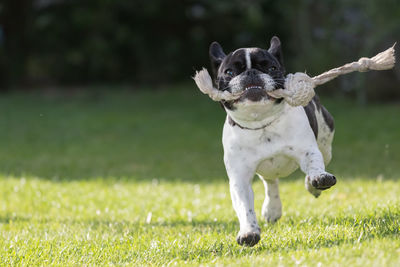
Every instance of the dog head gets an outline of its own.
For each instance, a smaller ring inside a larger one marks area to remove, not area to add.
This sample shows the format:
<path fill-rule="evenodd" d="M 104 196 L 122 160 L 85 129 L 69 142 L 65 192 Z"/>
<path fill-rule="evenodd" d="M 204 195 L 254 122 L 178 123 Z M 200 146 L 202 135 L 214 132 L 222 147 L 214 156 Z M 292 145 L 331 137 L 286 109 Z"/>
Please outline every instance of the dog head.
<path fill-rule="evenodd" d="M 269 92 L 279 88 L 284 88 L 284 77 L 285 71 L 281 49 L 281 44 L 278 37 L 273 37 L 270 42 L 270 46 L 268 50 L 259 48 L 241 48 L 226 55 L 219 43 L 213 42 L 210 46 L 209 52 L 213 74 L 215 79 L 214 81 L 218 89 L 223 91 L 227 90 L 233 93 L 242 95 L 236 100 L 232 101 L 222 102 L 225 108 L 232 110 L 248 105 L 267 104 L 279 104 L 282 99 L 276 99 L 268 95 Z"/>

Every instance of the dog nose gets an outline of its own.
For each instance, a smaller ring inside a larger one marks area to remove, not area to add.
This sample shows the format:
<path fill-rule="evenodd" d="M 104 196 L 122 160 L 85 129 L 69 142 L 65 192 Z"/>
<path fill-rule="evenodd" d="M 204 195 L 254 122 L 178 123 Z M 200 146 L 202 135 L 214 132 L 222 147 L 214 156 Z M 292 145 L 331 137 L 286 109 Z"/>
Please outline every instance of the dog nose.
<path fill-rule="evenodd" d="M 245 74 L 249 76 L 256 76 L 257 75 L 257 71 L 253 69 L 248 69 L 250 70 L 247 70 Z"/>

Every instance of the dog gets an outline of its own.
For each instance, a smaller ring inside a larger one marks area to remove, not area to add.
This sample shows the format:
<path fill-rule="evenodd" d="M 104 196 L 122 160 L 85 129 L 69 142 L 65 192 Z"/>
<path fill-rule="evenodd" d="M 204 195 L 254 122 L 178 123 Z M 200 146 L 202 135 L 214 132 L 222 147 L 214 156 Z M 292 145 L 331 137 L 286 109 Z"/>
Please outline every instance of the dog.
<path fill-rule="evenodd" d="M 219 43 L 214 42 L 210 45 L 209 52 L 214 82 L 218 90 L 228 90 L 233 93 L 240 93 L 240 98 L 230 101 L 220 101 L 227 114 L 223 129 L 224 162 L 229 180 L 230 191 L 233 207 L 240 222 L 240 229 L 236 239 L 239 245 L 254 246 L 260 241 L 260 230 L 254 209 L 254 199 L 251 183 L 256 173 L 263 182 L 265 187 L 265 198 L 261 212 L 262 216 L 268 222 L 275 222 L 282 216 L 282 206 L 279 194 L 278 178 L 286 177 L 299 168 L 305 173 L 305 187 L 313 195 L 317 197 L 325 190 L 336 184 L 335 176 L 325 171 L 325 166 L 331 161 L 331 146 L 334 134 L 334 120 L 330 113 L 321 105 L 318 96 L 314 97 L 307 106 L 292 107 L 282 100 L 272 97 L 267 93 L 280 88 L 284 88 L 285 78 L 285 71 L 280 39 L 275 36 L 271 39 L 269 49 L 255 48 L 240 48 L 226 55 Z"/>

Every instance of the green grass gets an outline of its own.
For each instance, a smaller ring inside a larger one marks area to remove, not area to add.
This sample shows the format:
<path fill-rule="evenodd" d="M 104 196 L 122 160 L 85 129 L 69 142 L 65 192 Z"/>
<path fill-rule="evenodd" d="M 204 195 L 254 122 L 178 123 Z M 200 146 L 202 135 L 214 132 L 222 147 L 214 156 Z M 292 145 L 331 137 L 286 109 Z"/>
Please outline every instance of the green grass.
<path fill-rule="evenodd" d="M 0 97 L 0 265 L 217 265 L 294 266 L 397 266 L 400 261 L 400 123 L 400 104 L 375 104 L 363 108 L 341 99 L 321 99 L 335 117 L 337 130 L 333 148 L 334 156 L 328 170 L 337 176 L 338 184 L 315 200 L 304 188 L 303 175 L 299 172 L 281 181 L 280 191 L 284 210 L 282 219 L 277 224 L 269 225 L 260 220 L 262 234 L 260 244 L 252 248 L 237 246 L 235 239 L 239 226 L 231 204 L 227 180 L 222 161 L 221 131 L 224 118 L 222 109 L 190 86 L 177 89 L 167 88 L 157 91 L 132 91 L 120 90 L 97 92 L 7 94 Z M 262 183 L 255 179 L 254 186 L 256 208 L 259 216 L 264 195 Z"/>

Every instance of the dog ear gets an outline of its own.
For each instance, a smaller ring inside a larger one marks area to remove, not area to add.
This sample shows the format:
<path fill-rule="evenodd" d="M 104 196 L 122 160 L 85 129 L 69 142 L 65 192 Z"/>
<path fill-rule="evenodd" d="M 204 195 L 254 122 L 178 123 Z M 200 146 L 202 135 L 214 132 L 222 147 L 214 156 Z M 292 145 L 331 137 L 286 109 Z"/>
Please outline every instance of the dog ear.
<path fill-rule="evenodd" d="M 271 39 L 270 44 L 270 48 L 269 46 L 268 52 L 274 56 L 278 61 L 283 68 L 283 56 L 281 48 L 281 44 L 280 40 L 277 36 L 273 36 Z"/>
<path fill-rule="evenodd" d="M 210 58 L 212 71 L 215 78 L 217 75 L 218 69 L 223 60 L 226 56 L 221 46 L 218 42 L 212 42 L 209 48 L 209 56 Z"/>

